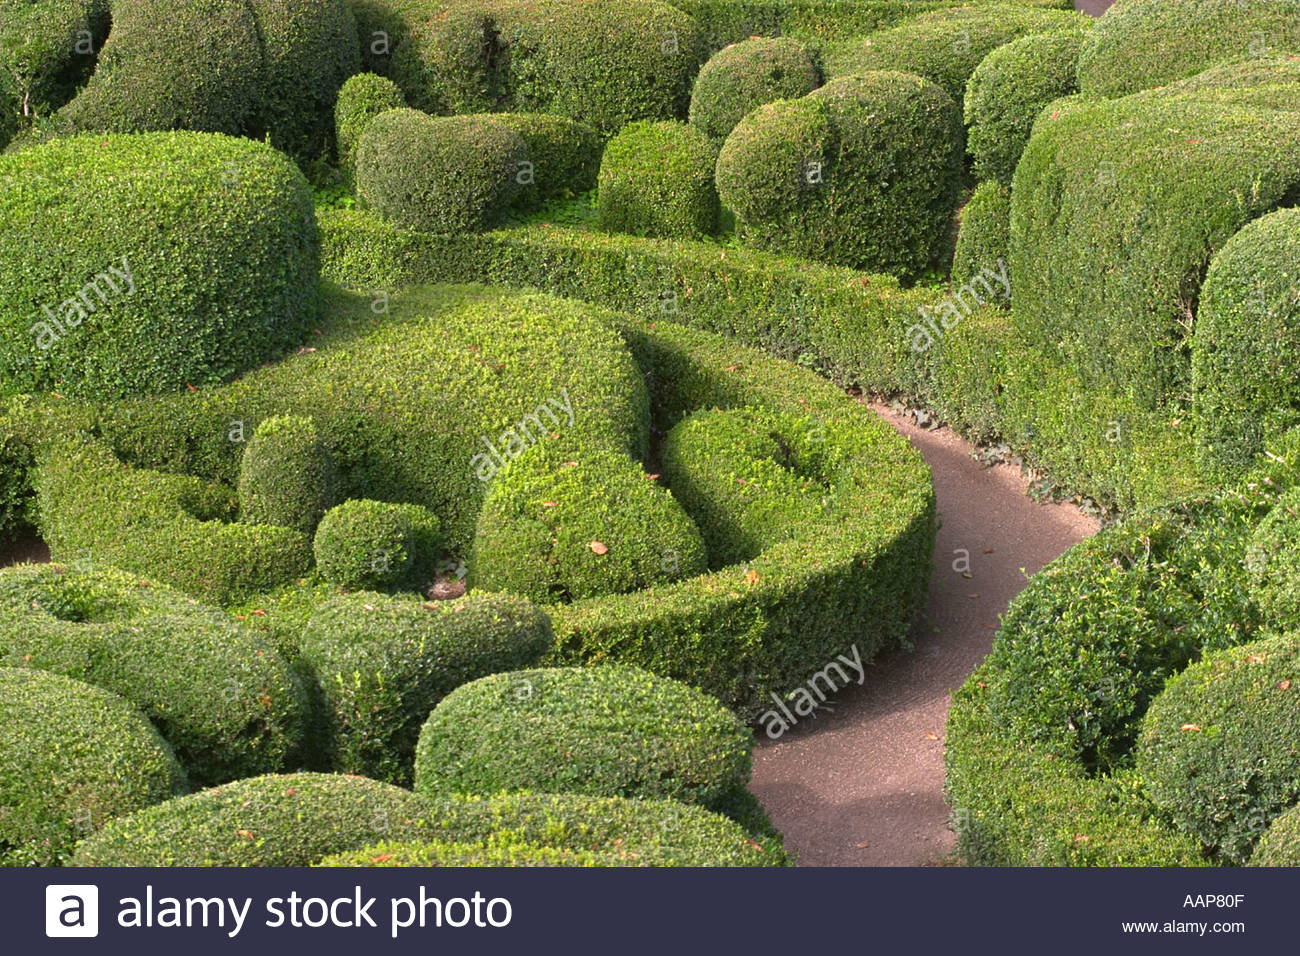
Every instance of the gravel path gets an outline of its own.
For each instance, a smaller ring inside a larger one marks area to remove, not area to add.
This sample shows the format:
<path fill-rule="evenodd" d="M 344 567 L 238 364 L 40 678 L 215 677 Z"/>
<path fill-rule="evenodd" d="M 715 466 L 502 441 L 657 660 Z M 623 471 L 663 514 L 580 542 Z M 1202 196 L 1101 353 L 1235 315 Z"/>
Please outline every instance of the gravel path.
<path fill-rule="evenodd" d="M 863 686 L 851 685 L 828 701 L 834 710 L 803 719 L 776 742 L 767 740 L 760 727 L 751 787 L 804 865 L 925 865 L 940 862 L 951 853 L 954 843 L 942 794 L 944 731 L 950 696 L 988 652 L 1001 613 L 1032 573 L 1096 530 L 1097 524 L 1071 505 L 1039 505 L 1024 495 L 1027 483 L 1016 467 L 983 465 L 971 458 L 971 447 L 947 428 L 929 432 L 883 406 L 872 406 L 919 449 L 932 469 L 942 526 L 936 543 L 934 572 L 925 613 L 913 634 L 914 650 L 889 655 L 868 668 Z M 969 554 L 969 577 L 964 577 L 963 550 Z"/>

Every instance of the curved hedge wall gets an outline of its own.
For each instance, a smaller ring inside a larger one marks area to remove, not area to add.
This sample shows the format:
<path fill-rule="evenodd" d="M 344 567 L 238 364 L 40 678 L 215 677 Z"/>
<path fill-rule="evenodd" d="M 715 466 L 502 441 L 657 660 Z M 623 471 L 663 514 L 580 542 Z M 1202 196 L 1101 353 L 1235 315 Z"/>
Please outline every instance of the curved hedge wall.
<path fill-rule="evenodd" d="M 100 829 L 112 818 L 135 811 L 187 791 L 185 776 L 167 744 L 137 710 L 115 694 L 63 676 L 25 669 L 0 667 L 0 807 L 0 864 L 7 866 L 57 866 L 65 863 L 79 839 Z"/>
<path fill-rule="evenodd" d="M 329 510 L 321 521 L 312 542 L 318 570 L 328 583 L 347 589 L 375 588 L 383 590 L 395 588 L 421 590 L 433 580 L 436 562 L 440 552 L 439 520 L 434 513 L 419 505 L 397 504 L 360 499 L 352 499 Z"/>
<path fill-rule="evenodd" d="M 1300 865 L 1300 804 L 1274 819 L 1272 823 L 1256 845 L 1249 862 L 1250 866 L 1271 867 L 1294 867 Z"/>
<path fill-rule="evenodd" d="M 442 700 L 422 728 L 416 754 L 415 790 L 428 795 L 484 795 L 524 791 L 646 798 L 669 798 L 720 810 L 728 806 L 749 782 L 752 736 L 747 728 L 717 701 L 695 689 L 632 667 L 612 666 L 530 670 L 492 675 L 459 687 Z"/>
<path fill-rule="evenodd" d="M 1003 275 L 1010 257 L 1011 192 L 994 181 L 980 183 L 962 210 L 960 216 L 960 225 L 950 277 L 952 285 L 961 287 L 983 273 Z M 998 305 L 1008 307 L 1011 299 L 1004 297 L 997 300 Z"/>
<path fill-rule="evenodd" d="M 306 181 L 289 160 L 263 144 L 206 134 L 172 133 L 137 136 L 77 136 L 0 157 L 0 247 L 6 249 L 0 284 L 0 393 L 57 390 L 68 398 L 99 399 L 171 391 L 225 381 L 296 346 L 318 316 L 319 237 Z"/>
<path fill-rule="evenodd" d="M 547 615 L 521 598 L 477 592 L 457 601 L 428 603 L 365 592 L 334 598 L 318 608 L 300 637 L 302 659 L 319 690 L 323 721 L 317 738 L 328 764 L 338 772 L 357 773 L 404 785 L 411 782 L 419 730 L 440 700 L 460 685 L 493 673 L 532 666 L 550 649 L 555 638 Z"/>
<path fill-rule="evenodd" d="M 600 225 L 607 230 L 654 237 L 705 237 L 717 233 L 720 211 L 714 176 L 717 154 L 708 139 L 697 128 L 674 121 L 643 121 L 626 125 L 605 147 L 598 178 L 598 205 Z"/>
<path fill-rule="evenodd" d="M 194 786 L 204 786 L 254 774 L 279 770 L 298 751 L 307 718 L 305 697 L 284 659 L 221 612 L 201 606 L 179 594 L 112 569 L 85 571 L 52 565 L 30 565 L 0 570 L 0 660 L 12 667 L 27 667 L 60 674 L 120 694 L 150 718 L 176 753 Z"/>
<path fill-rule="evenodd" d="M 689 109 L 689 122 L 711 139 L 722 142 L 746 114 L 758 107 L 777 100 L 798 98 L 816 89 L 821 83 L 820 71 L 807 47 L 801 41 L 787 37 L 763 38 L 759 37 L 729 45 L 709 59 L 696 77 Z"/>

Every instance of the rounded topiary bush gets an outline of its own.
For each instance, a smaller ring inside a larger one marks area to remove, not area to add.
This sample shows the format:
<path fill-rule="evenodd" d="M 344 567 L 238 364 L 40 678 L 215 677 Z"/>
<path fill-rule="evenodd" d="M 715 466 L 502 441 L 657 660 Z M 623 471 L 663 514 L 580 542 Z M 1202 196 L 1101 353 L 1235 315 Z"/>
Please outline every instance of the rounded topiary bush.
<path fill-rule="evenodd" d="M 521 186 L 515 200 L 516 206 L 531 207 L 549 199 L 567 198 L 586 192 L 595 187 L 604 144 L 598 133 L 590 126 L 565 117 L 536 113 L 480 113 L 478 118 L 503 125 L 517 133 L 527 148 L 528 160 L 515 177 Z"/>
<path fill-rule="evenodd" d="M 320 440 L 313 422 L 309 417 L 284 415 L 268 418 L 259 424 L 241 459 L 238 489 L 241 521 L 252 524 L 266 524 L 292 528 L 309 535 L 314 531 L 330 502 L 331 464 L 329 453 Z"/>
<path fill-rule="evenodd" d="M 536 664 L 555 642 L 550 622 L 544 612 L 518 597 L 477 593 L 453 602 L 422 603 L 370 593 L 334 598 L 316 611 L 301 636 L 301 656 L 319 688 L 323 723 L 318 741 L 332 769 L 402 784 L 410 784 L 416 744 L 423 723 L 440 700 L 461 684 L 500 671 L 520 669 Z"/>
<path fill-rule="evenodd" d="M 386 839 L 412 840 L 425 834 L 428 816 L 427 803 L 409 791 L 358 776 L 298 773 L 244 779 L 175 799 L 117 819 L 78 846 L 70 865 L 95 867 L 224 866 L 292 867 L 312 865 L 330 855 L 358 849 Z"/>
<path fill-rule="evenodd" d="M 0 864 L 7 866 L 52 866 L 64 864 L 79 839 L 100 829 L 108 821 L 187 791 L 184 773 L 171 751 L 150 723 L 131 704 L 114 694 L 70 678 L 34 670 L 0 667 Z"/>
<path fill-rule="evenodd" d="M 307 181 L 288 158 L 261 143 L 200 133 L 157 133 L 138 136 L 78 136 L 60 139 L 0 158 L 0 247 L 6 251 L 0 270 L 0 392 L 58 391 L 69 398 L 97 399 L 171 391 L 224 381 L 279 355 L 296 344 L 318 315 L 319 240 Z"/>
<path fill-rule="evenodd" d="M 643 865 L 612 850 L 597 852 L 588 850 L 551 847 L 508 839 L 493 839 L 477 844 L 436 842 L 422 843 L 386 843 L 328 858 L 317 865 L 329 867 L 616 867 Z"/>
<path fill-rule="evenodd" d="M 697 237 L 717 232 L 720 208 L 713 180 L 716 153 L 707 138 L 694 127 L 672 121 L 630 123 L 606 145 L 600 168 L 598 183 L 599 224 L 608 230 L 653 237 Z"/>
<path fill-rule="evenodd" d="M 1282 496 L 1252 534 L 1245 564 L 1252 595 L 1268 625 L 1281 630 L 1300 628 L 1300 489 L 1292 489 Z"/>
<path fill-rule="evenodd" d="M 1011 201 L 1010 191 L 993 180 L 980 184 L 962 211 L 951 276 L 954 285 L 961 285 L 982 274 L 1003 275 L 1009 258 Z M 1009 298 L 995 297 L 999 305 L 1009 306 Z"/>
<path fill-rule="evenodd" d="M 974 174 L 981 180 L 992 180 L 1009 187 L 1037 115 L 1052 101 L 1077 91 L 1075 69 L 1086 30 L 1062 30 L 1023 37 L 991 51 L 969 77 L 965 90 L 964 105 L 965 121 L 969 129 L 967 147 L 974 160 Z"/>
<path fill-rule="evenodd" d="M 735 212 L 741 240 L 756 247 L 872 271 L 913 277 L 935 262 L 949 243 L 952 214 L 956 204 L 964 155 L 960 114 L 952 100 L 934 84 L 912 74 L 873 72 L 836 80 L 798 100 L 780 101 L 757 109 L 742 120 L 727 138 L 717 162 L 717 185 L 723 204 Z"/>
<path fill-rule="evenodd" d="M 321 520 L 313 540 L 313 548 L 318 569 L 328 582 L 349 589 L 419 588 L 431 581 L 440 548 L 440 524 L 436 515 L 422 506 L 353 499 L 330 509 Z"/>
<path fill-rule="evenodd" d="M 696 79 L 689 110 L 689 122 L 713 140 L 722 141 L 743 117 L 758 107 L 777 100 L 798 98 L 817 88 L 821 81 L 820 72 L 806 46 L 799 40 L 788 37 L 751 39 L 725 47 L 705 64 Z"/>
<path fill-rule="evenodd" d="M 656 485 L 627 454 L 601 447 L 553 447 L 541 442 L 510 463 L 495 480 L 480 512 L 470 560 L 470 586 L 525 595 L 538 603 L 551 604 L 638 590 L 693 576 L 706 570 L 707 560 L 701 534 L 670 492 Z"/>
<path fill-rule="evenodd" d="M 713 698 L 682 684 L 629 666 L 526 670 L 495 675 L 466 684 L 443 699 L 422 729 L 417 750 L 415 791 L 433 795 L 469 794 L 482 795 L 518 791 L 676 799 L 712 808 L 724 808 L 745 787 L 750 773 L 751 733 L 736 717 Z"/>
<path fill-rule="evenodd" d="M 406 107 L 405 99 L 400 89 L 389 78 L 372 73 L 360 73 L 348 79 L 339 92 L 335 108 L 336 151 L 341 168 L 351 169 L 355 161 L 355 155 L 361 136 L 369 122 L 382 113 Z"/>
<path fill-rule="evenodd" d="M 489 119 L 466 116 L 433 117 L 414 109 L 397 109 L 376 116 L 364 130 L 356 154 L 356 180 L 359 197 L 398 226 L 427 232 L 444 233 L 484 230 L 498 223 L 522 186 L 520 175 L 529 158 L 522 138 L 507 127 Z"/>
<path fill-rule="evenodd" d="M 1265 443 L 1300 421 L 1300 209 L 1286 209 L 1263 217 L 1247 225 L 1224 245 L 1212 261 L 1203 285 L 1194 331 L 1192 355 L 1193 408 L 1200 464 L 1213 474 L 1238 472 L 1263 450 Z"/>
<path fill-rule="evenodd" d="M 100 49 L 109 27 L 109 5 L 107 0 L 0 0 L 0 110 L 0 149 L 5 143 L 5 128 L 15 132 L 33 116 L 47 116 L 70 100 L 95 67 L 96 59 L 91 53 Z"/>
<path fill-rule="evenodd" d="M 1264 867 L 1300 867 L 1300 803 L 1274 819 L 1256 845 L 1249 861 L 1249 866 Z"/>
<path fill-rule="evenodd" d="M 112 569 L 81 571 L 54 565 L 32 565 L 0 570 L 0 662 L 61 674 L 117 693 L 148 715 L 174 750 L 195 787 L 280 769 L 297 748 L 305 728 L 307 704 L 302 691 L 285 659 L 222 612 L 203 606 L 185 596 Z"/>
<path fill-rule="evenodd" d="M 1279 813 L 1300 800 L 1300 638 L 1284 635 L 1211 655 L 1170 680 L 1163 693 L 1151 703 L 1136 751 L 1136 764 L 1151 800 L 1182 829 L 1229 862 L 1244 863 L 1255 842 Z"/>

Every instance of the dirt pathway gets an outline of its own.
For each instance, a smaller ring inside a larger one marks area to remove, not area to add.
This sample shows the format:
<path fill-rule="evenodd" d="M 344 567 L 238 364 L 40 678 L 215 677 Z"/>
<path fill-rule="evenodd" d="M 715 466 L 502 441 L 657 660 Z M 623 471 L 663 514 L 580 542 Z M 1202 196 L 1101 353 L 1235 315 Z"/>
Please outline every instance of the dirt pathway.
<path fill-rule="evenodd" d="M 941 521 L 935 552 L 935 568 L 925 613 L 913 634 L 914 651 L 889 655 L 868 668 L 863 686 L 852 685 L 828 701 L 834 709 L 803 720 L 775 743 L 765 739 L 760 729 L 751 787 L 804 865 L 924 865 L 939 862 L 952 851 L 954 840 L 942 795 L 944 731 L 950 695 L 988 652 L 1000 615 L 1031 574 L 1096 529 L 1097 523 L 1070 505 L 1040 505 L 1025 496 L 1026 482 L 1017 468 L 1003 465 L 988 467 L 970 458 L 971 447 L 948 429 L 925 431 L 908 418 L 876 405 L 876 411 L 913 442 L 932 469 Z M 969 553 L 969 577 L 964 577 L 963 551 Z"/>

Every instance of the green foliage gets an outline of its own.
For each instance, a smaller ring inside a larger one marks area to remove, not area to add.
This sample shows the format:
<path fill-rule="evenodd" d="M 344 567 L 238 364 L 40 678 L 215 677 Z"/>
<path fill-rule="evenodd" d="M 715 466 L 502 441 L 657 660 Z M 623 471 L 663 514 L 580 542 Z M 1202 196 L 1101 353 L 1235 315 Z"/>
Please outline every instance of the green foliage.
<path fill-rule="evenodd" d="M 1300 626 L 1300 591 L 1297 587 L 1300 560 L 1300 489 L 1293 489 L 1280 497 L 1276 505 L 1260 523 L 1253 533 L 1245 563 L 1253 598 L 1258 605 L 1266 625 L 1281 630 L 1290 630 Z"/>
<path fill-rule="evenodd" d="M 1152 800 L 1181 830 L 1194 837 L 1227 862 L 1244 863 L 1272 819 L 1300 800 L 1300 639 L 1285 635 L 1212 655 L 1173 678 L 1148 711 L 1137 750 L 1137 766 Z"/>
<path fill-rule="evenodd" d="M 595 187 L 602 154 L 602 139 L 592 127 L 564 117 L 537 113 L 480 113 L 477 118 L 503 125 L 514 131 L 523 141 L 527 149 L 531 178 L 521 173 L 515 177 L 523 187 L 516 195 L 515 206 L 531 208 L 549 200 L 572 197 L 589 191 Z"/>
<path fill-rule="evenodd" d="M 356 182 L 359 196 L 388 219 L 403 227 L 432 232 L 450 232 L 483 230 L 499 222 L 520 188 L 521 165 L 529 162 L 525 142 L 510 129 L 489 119 L 462 116 L 432 117 L 415 109 L 397 109 L 378 115 L 366 126 L 356 152 Z"/>
<path fill-rule="evenodd" d="M 1012 183 L 1016 166 L 1027 143 L 1036 118 L 1050 102 L 1078 91 L 1075 72 L 1081 46 L 1087 34 L 1086 30 L 1063 29 L 1059 31 L 1026 36 L 996 48 L 984 58 L 971 74 L 965 88 L 964 101 L 965 122 L 969 128 L 967 147 L 974 159 L 974 173 L 981 180 L 992 180 L 1008 188 Z"/>
<path fill-rule="evenodd" d="M 726 139 L 717 163 L 717 186 L 723 205 L 735 212 L 741 240 L 755 247 L 911 278 L 936 262 L 946 243 L 956 202 L 963 157 L 960 113 L 946 94 L 932 83 L 910 74 L 872 72 L 835 80 L 801 99 L 774 102 L 747 115 Z"/>
<path fill-rule="evenodd" d="M 698 129 L 675 121 L 643 122 L 629 124 L 607 144 L 600 166 L 598 199 L 600 224 L 604 229 L 651 237 L 706 236 L 717 232 L 720 209 L 713 179 L 717 155 L 709 141 Z"/>
<path fill-rule="evenodd" d="M 477 593 L 453 602 L 426 603 L 363 592 L 329 600 L 314 613 L 301 638 L 302 658 L 319 689 L 324 718 L 318 742 L 328 764 L 338 772 L 360 774 L 403 785 L 410 784 L 419 730 L 437 703 L 457 686 L 490 674 L 535 665 L 555 640 L 547 614 L 514 596 Z"/>
<path fill-rule="evenodd" d="M 255 777 L 200 791 L 114 820 L 78 846 L 70 865 L 83 867 L 236 866 L 283 867 L 311 865 L 330 855 L 358 849 L 385 839 L 414 839 L 425 833 L 428 817 L 426 803 L 407 790 L 357 776 L 298 773 Z"/>
<path fill-rule="evenodd" d="M 487 796 L 502 792 L 528 791 L 645 798 L 669 798 L 720 810 L 749 781 L 752 735 L 740 721 L 713 698 L 690 687 L 633 667 L 612 666 L 531 670 L 491 675 L 458 688 L 443 699 L 422 729 L 416 754 L 415 791 L 430 795 L 470 794 Z"/>
<path fill-rule="evenodd" d="M 1085 42 L 1078 64 L 1079 84 L 1084 93 L 1096 96 L 1119 97 L 1195 75 L 1218 62 L 1264 56 L 1270 53 L 1300 50 L 1300 4 L 1295 0 L 1118 0 Z"/>
<path fill-rule="evenodd" d="M 201 786 L 280 769 L 296 749 L 304 730 L 306 702 L 284 659 L 225 615 L 174 592 L 112 569 L 79 570 L 53 565 L 32 565 L 0 570 L 0 659 L 9 667 L 27 667 L 53 672 L 107 689 L 129 700 L 150 718 L 176 753 L 194 785 Z"/>
<path fill-rule="evenodd" d="M 961 286 L 987 271 L 1000 274 L 1000 268 L 1007 268 L 1010 260 L 1010 228 L 1011 200 L 1010 191 L 993 181 L 981 183 L 961 211 L 960 231 L 958 235 L 951 274 L 953 286 Z M 1010 299 L 997 298 L 995 303 L 1005 308 L 1010 306 Z"/>
<path fill-rule="evenodd" d="M 185 775 L 166 743 L 136 709 L 115 694 L 64 676 L 19 668 L 0 667 L 0 858 L 4 866 L 60 866 L 66 861 L 78 839 L 103 827 L 106 822 L 186 791 Z"/>
<path fill-rule="evenodd" d="M 250 524 L 265 524 L 296 529 L 306 535 L 312 534 L 330 502 L 331 466 L 328 452 L 320 442 L 315 426 L 310 418 L 298 416 L 275 416 L 260 422 L 241 459 L 238 488 L 240 520 Z"/>
<path fill-rule="evenodd" d="M 712 139 L 721 142 L 744 117 L 758 107 L 777 100 L 799 98 L 821 85 L 820 71 L 803 42 L 787 37 L 749 39 L 725 47 L 706 63 L 696 78 L 689 110 L 690 123 Z"/>
<path fill-rule="evenodd" d="M 294 347 L 318 316 L 318 236 L 307 182 L 288 159 L 263 144 L 205 134 L 174 133 L 137 136 L 76 136 L 0 157 L 0 243 L 7 264 L 0 277 L 0 392 L 57 390 L 70 398 L 96 399 L 170 391 L 227 380 Z"/>
<path fill-rule="evenodd" d="M 581 447 L 567 441 L 543 441 L 508 464 L 494 481 L 479 516 L 470 563 L 470 586 L 518 593 L 545 605 L 649 588 L 694 576 L 706 570 L 708 562 L 700 532 L 669 491 L 655 484 L 625 452 L 594 446 Z"/>
<path fill-rule="evenodd" d="M 1273 213 L 1250 224 L 1225 243 L 1211 262 L 1202 290 L 1193 341 L 1192 362 L 1193 406 L 1200 463 L 1208 473 L 1221 475 L 1241 471 L 1263 448 L 1265 443 L 1300 421 L 1300 219 L 1300 210 L 1290 209 Z"/>
<path fill-rule="evenodd" d="M 109 27 L 109 0 L 0 0 L 0 149 L 4 146 L 7 136 L 27 125 L 31 118 L 47 116 L 71 99 L 96 65 L 95 52 L 99 51 Z"/>
<path fill-rule="evenodd" d="M 391 80 L 373 73 L 359 73 L 347 80 L 339 91 L 335 109 L 336 152 L 341 167 L 350 171 L 355 166 L 355 154 L 364 130 L 375 117 L 390 110 L 404 108 L 406 104 L 403 94 Z"/>
<path fill-rule="evenodd" d="M 1300 804 L 1276 817 L 1257 843 L 1249 861 L 1249 866 L 1268 867 L 1295 867 L 1300 865 Z"/>
<path fill-rule="evenodd" d="M 433 512 L 419 505 L 390 503 L 354 498 L 332 508 L 325 515 L 316 531 L 313 547 L 318 569 L 327 582 L 346 589 L 421 589 L 431 582 L 440 548 L 439 520 Z"/>

